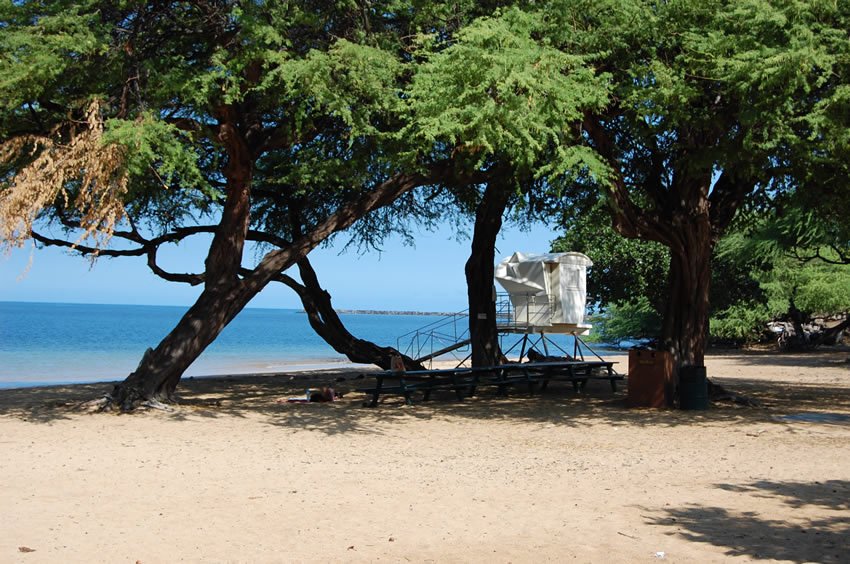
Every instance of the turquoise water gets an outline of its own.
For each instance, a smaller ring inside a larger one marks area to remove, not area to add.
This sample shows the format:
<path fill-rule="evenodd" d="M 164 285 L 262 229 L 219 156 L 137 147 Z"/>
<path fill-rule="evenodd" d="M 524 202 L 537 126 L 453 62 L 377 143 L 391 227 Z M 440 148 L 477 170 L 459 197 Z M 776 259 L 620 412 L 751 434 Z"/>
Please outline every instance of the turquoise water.
<path fill-rule="evenodd" d="M 186 311 L 188 307 L 6 302 L 0 302 L 0 388 L 81 382 L 121 380 L 134 370 L 146 349 L 157 345 Z M 346 365 L 347 359 L 332 349 L 314 333 L 302 311 L 288 309 L 246 309 L 224 330 L 220 336 L 192 365 L 184 375 L 192 376 L 273 372 Z M 401 315 L 343 314 L 341 318 L 353 335 L 384 345 L 396 346 L 397 337 L 435 321 L 435 316 Z"/>

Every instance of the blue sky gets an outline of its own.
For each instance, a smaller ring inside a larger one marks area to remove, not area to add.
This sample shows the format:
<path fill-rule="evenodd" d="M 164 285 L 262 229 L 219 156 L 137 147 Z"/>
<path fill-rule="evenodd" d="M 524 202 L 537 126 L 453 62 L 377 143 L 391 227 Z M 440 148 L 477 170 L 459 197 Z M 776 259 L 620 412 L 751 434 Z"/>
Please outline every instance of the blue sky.
<path fill-rule="evenodd" d="M 318 248 L 309 256 L 323 285 L 331 294 L 337 308 L 436 311 L 459 311 L 466 308 L 466 294 L 463 267 L 468 255 L 469 239 L 458 241 L 449 228 L 432 232 L 418 232 L 415 247 L 404 246 L 398 238 L 387 241 L 382 253 L 372 252 L 362 256 L 351 250 L 339 255 L 339 248 Z M 171 305 L 190 305 L 201 290 L 184 284 L 165 282 L 151 273 L 141 257 L 101 259 L 91 268 L 88 261 L 54 248 L 32 250 L 28 248 L 14 251 L 7 257 L 0 256 L 0 301 L 15 301 Z M 550 241 L 558 235 L 549 228 L 538 224 L 526 233 L 508 225 L 499 237 L 497 260 L 516 251 L 548 252 Z M 173 271 L 200 271 L 208 242 L 198 238 L 162 253 L 162 264 Z M 292 291 L 276 282 L 256 297 L 248 307 L 299 308 L 300 303 Z M 337 247 L 341 248 L 345 240 L 341 238 Z M 25 272 L 31 257 L 32 263 L 29 271 Z"/>

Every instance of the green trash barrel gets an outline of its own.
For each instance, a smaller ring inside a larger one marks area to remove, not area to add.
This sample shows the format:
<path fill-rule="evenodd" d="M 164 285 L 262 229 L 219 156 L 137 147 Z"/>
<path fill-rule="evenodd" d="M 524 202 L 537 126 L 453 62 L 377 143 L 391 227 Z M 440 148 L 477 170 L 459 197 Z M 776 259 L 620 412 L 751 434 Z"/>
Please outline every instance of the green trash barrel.
<path fill-rule="evenodd" d="M 679 370 L 679 405 L 681 410 L 703 410 L 709 407 L 708 389 L 707 385 L 706 370 L 706 366 L 682 366 Z"/>

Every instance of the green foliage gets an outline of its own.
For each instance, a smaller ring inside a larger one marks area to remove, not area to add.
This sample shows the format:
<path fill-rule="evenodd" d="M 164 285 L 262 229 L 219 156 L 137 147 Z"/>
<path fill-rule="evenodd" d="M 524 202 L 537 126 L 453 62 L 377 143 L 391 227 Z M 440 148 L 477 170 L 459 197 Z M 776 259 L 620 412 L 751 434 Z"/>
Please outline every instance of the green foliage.
<path fill-rule="evenodd" d="M 754 342 L 759 340 L 765 329 L 765 325 L 771 318 L 766 304 L 755 302 L 739 302 L 711 316 L 709 333 L 711 338 L 740 343 Z"/>
<path fill-rule="evenodd" d="M 404 109 L 399 82 L 404 66 L 393 53 L 367 45 L 360 45 L 341 39 L 324 51 L 312 50 L 302 59 L 294 59 L 278 56 L 277 64 L 264 78 L 256 90 L 272 92 L 289 99 L 295 108 L 294 116 L 299 126 L 309 120 L 311 113 L 320 110 L 339 118 L 351 129 L 350 136 L 379 134 L 377 116 L 399 115 Z"/>
<path fill-rule="evenodd" d="M 659 336 L 661 328 L 661 318 L 657 311 L 643 295 L 630 302 L 618 302 L 609 305 L 604 314 L 598 318 L 599 322 L 597 326 L 599 330 L 598 341 L 614 343 L 624 339 L 637 338 L 654 338 Z"/>
<path fill-rule="evenodd" d="M 817 215 L 830 218 L 830 227 L 847 224 L 847 213 L 825 213 L 831 206 L 846 210 L 848 167 L 848 82 L 850 7 L 846 2 L 683 0 L 677 2 L 560 0 L 548 4 L 544 17 L 549 45 L 586 57 L 611 78 L 611 100 L 604 112 L 588 116 L 586 142 L 609 160 L 615 181 L 603 185 L 618 231 L 631 238 L 656 241 L 675 254 L 673 281 L 664 310 L 673 329 L 687 319 L 693 329 L 691 335 L 665 335 L 664 339 L 684 350 L 703 339 L 703 304 L 686 301 L 700 292 L 713 242 L 720 239 L 741 203 L 778 203 L 790 192 L 801 193 L 808 209 L 823 196 L 828 203 Z M 737 303 L 765 303 L 755 278 L 764 265 L 750 257 L 723 257 L 716 261 L 712 298 L 728 333 L 753 321 L 741 315 L 743 306 L 727 309 Z M 846 243 L 849 239 L 833 231 L 829 241 Z M 594 245 L 606 248 L 589 234 L 579 234 Z M 643 286 L 635 279 L 629 282 L 639 290 Z"/>
<path fill-rule="evenodd" d="M 790 194 L 774 207 L 749 213 L 742 218 L 738 230 L 729 237 L 722 249 L 724 255 L 743 255 L 757 261 L 771 261 L 785 256 L 798 258 L 802 261 L 814 258 L 836 263 L 850 263 L 850 223 L 845 212 L 850 212 L 850 194 L 844 194 L 850 186 L 842 190 L 838 187 L 828 195 L 821 192 L 822 198 L 813 205 L 808 204 L 809 200 L 818 198 L 815 194 L 806 194 L 805 199 L 797 192 Z"/>
<path fill-rule="evenodd" d="M 307 229 L 338 207 L 403 168 L 428 164 L 432 157 L 417 153 L 400 133 L 410 115 L 404 89 L 415 71 L 401 41 L 413 17 L 410 3 L 391 0 L 372 3 L 369 11 L 352 2 L 254 2 L 215 4 L 193 2 L 165 4 L 84 2 L 3 3 L 0 12 L 0 134 L 50 136 L 67 143 L 91 98 L 99 99 L 107 129 L 103 142 L 126 147 L 124 167 L 132 174 L 126 201 L 131 220 L 160 231 L 198 220 L 204 213 L 216 218 L 235 154 L 226 139 L 238 133 L 245 145 L 248 178 L 252 182 L 253 227 L 289 237 L 290 204 L 298 202 Z M 11 178 L 32 157 L 18 152 L 19 161 L 0 163 L 2 178 Z M 57 203 L 42 214 L 48 219 L 60 212 L 73 220 L 74 212 Z M 385 233 L 406 224 L 402 217 L 386 224 Z M 225 122 L 239 129 L 226 133 L 220 128 Z"/>
<path fill-rule="evenodd" d="M 133 177 L 142 179 L 153 172 L 159 180 L 163 189 L 170 190 L 175 182 L 185 190 L 197 190 L 211 197 L 220 197 L 220 193 L 210 187 L 200 171 L 198 155 L 186 133 L 148 113 L 135 121 L 113 119 L 107 122 L 103 142 L 121 145 L 126 148 L 128 157 L 126 166 Z"/>
<path fill-rule="evenodd" d="M 49 5 L 44 13 L 35 15 L 40 7 L 28 2 L 19 3 L 6 0 L 0 6 L 0 22 L 6 23 L 0 30 L 0 110 L 7 112 L 18 112 L 23 105 L 39 100 L 45 93 L 56 87 L 72 88 L 79 85 L 79 76 L 74 72 L 79 59 L 96 57 L 105 51 L 107 46 L 104 30 L 95 13 L 91 12 L 91 3 L 54 2 Z"/>
<path fill-rule="evenodd" d="M 643 301 L 652 305 L 656 311 L 663 311 L 666 295 L 665 282 L 669 265 L 669 250 L 657 243 L 625 238 L 615 232 L 611 224 L 610 214 L 604 202 L 597 201 L 588 209 L 581 205 L 571 207 L 563 219 L 565 233 L 552 243 L 552 252 L 580 252 L 585 254 L 595 263 L 589 270 L 587 285 L 588 304 L 594 308 L 607 310 L 609 304 Z"/>
<path fill-rule="evenodd" d="M 850 311 L 850 266 L 827 264 L 822 261 L 814 260 L 802 264 L 795 259 L 783 258 L 776 261 L 770 269 L 759 275 L 758 279 L 767 297 L 767 308 L 772 315 L 780 315 L 788 312 L 791 302 L 802 312 L 810 314 L 832 314 Z"/>
<path fill-rule="evenodd" d="M 448 146 L 472 158 L 479 165 L 496 156 L 507 159 L 515 167 L 528 172 L 537 164 L 536 175 L 584 167 L 602 175 L 607 169 L 593 152 L 575 146 L 574 137 L 564 126 L 580 121 L 585 111 L 599 109 L 607 102 L 606 77 L 596 75 L 583 59 L 547 46 L 534 38 L 536 18 L 512 9 L 501 16 L 481 18 L 459 32 L 445 48 L 439 42 L 434 53 L 422 52 L 427 61 L 419 68 L 409 92 L 413 121 L 408 133 L 424 147 Z M 556 146 L 557 151 L 549 156 L 557 159 L 544 165 L 540 165 L 541 154 Z"/>
<path fill-rule="evenodd" d="M 187 217 L 216 212 L 232 161 L 221 126 L 225 122 L 239 127 L 250 162 L 252 227 L 289 237 L 294 211 L 308 229 L 339 206 L 398 171 L 413 172 L 438 159 L 453 158 L 459 171 L 468 173 L 498 165 L 522 184 L 516 198 L 526 198 L 530 211 L 562 205 L 566 233 L 555 249 L 583 251 L 595 262 L 589 296 L 598 308 L 617 302 L 633 318 L 647 306 L 664 311 L 670 248 L 677 247 L 678 223 L 707 210 L 717 227 L 733 209 L 711 184 L 718 175 L 733 176 L 735 189 L 754 201 L 784 204 L 783 214 L 753 216 L 751 224 L 765 227 L 767 240 L 792 235 L 798 247 L 848 245 L 850 133 L 850 6 L 847 2 L 776 0 L 650 2 L 645 0 L 552 0 L 545 2 L 305 1 L 210 3 L 3 2 L 0 12 L 0 137 L 49 135 L 66 142 L 92 97 L 102 101 L 107 141 L 126 147 L 132 180 L 128 194 L 131 217 L 170 227 Z M 728 308 L 739 301 L 763 303 L 756 279 L 779 307 L 780 268 L 769 272 L 762 259 L 742 258 L 732 251 L 716 261 L 715 304 L 720 319 L 743 318 Z M 400 201 L 396 213 L 365 224 L 364 239 L 377 242 L 412 216 L 429 221 L 446 213 L 444 192 L 434 187 L 427 198 Z M 798 283 L 793 288 L 820 287 L 800 302 L 833 308 L 823 293 L 844 290 L 843 285 Z M 30 157 L 22 152 L 0 169 L 4 183 Z M 618 239 L 603 205 L 620 216 L 618 226 L 633 239 Z M 478 190 L 455 186 L 463 203 L 475 202 Z M 603 131 L 610 147 L 589 132 L 591 121 Z M 618 177 L 628 201 L 610 196 Z M 739 247 L 757 240 L 753 229 L 738 240 Z M 755 277 L 762 269 L 778 279 Z M 56 219 L 59 206 L 44 213 Z M 792 205 L 781 195 L 794 192 Z"/>

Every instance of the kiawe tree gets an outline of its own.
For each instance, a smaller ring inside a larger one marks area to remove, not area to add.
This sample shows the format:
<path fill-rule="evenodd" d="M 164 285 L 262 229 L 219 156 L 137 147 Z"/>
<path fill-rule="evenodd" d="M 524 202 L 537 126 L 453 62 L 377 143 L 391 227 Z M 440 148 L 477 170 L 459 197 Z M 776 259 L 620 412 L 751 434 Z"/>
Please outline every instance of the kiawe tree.
<path fill-rule="evenodd" d="M 94 2 L 6 3 L 0 10 L 0 68 L 2 187 L 0 194 L 0 237 L 6 245 L 20 244 L 31 237 L 43 244 L 62 245 L 93 256 L 142 256 L 161 278 L 202 286 L 199 298 L 161 343 L 146 353 L 135 372 L 114 390 L 113 400 L 126 409 L 139 401 L 170 400 L 184 370 L 257 293 L 333 234 L 420 185 L 439 183 L 455 175 L 449 161 L 406 150 L 401 132 L 408 112 L 402 94 L 409 58 L 399 38 L 411 31 L 402 6 L 376 3 L 365 9 L 349 3 L 304 2 L 294 3 L 204 1 L 167 4 Z M 202 273 L 168 272 L 156 262 L 159 248 L 201 233 L 213 235 Z M 298 233 L 279 220 L 293 196 L 309 202 L 314 188 L 318 197 L 333 193 L 333 209 L 320 205 Z M 246 265 L 245 246 L 253 241 L 270 247 L 255 265 Z M 61 237 L 40 230 L 48 220 L 64 229 Z M 323 174 L 335 167 L 358 173 L 347 177 Z"/>
<path fill-rule="evenodd" d="M 662 338 L 679 365 L 702 365 L 707 333 L 712 249 L 743 202 L 757 194 L 775 194 L 798 186 L 810 188 L 830 180 L 811 176 L 809 165 L 816 161 L 822 169 L 829 170 L 847 154 L 832 139 L 839 108 L 847 108 L 848 6 L 844 3 L 785 0 L 772 2 L 678 1 L 587 2 L 580 0 L 552 1 L 541 16 L 546 41 L 566 51 L 590 55 L 596 68 L 610 76 L 613 94 L 603 111 L 587 111 L 582 126 L 584 143 L 605 160 L 608 171 L 590 178 L 605 194 L 616 230 L 625 237 L 658 242 L 670 250 L 670 266 Z"/>
<path fill-rule="evenodd" d="M 468 293 L 472 366 L 492 366 L 498 364 L 500 354 L 493 293 L 495 244 L 507 210 L 528 198 L 531 190 L 545 191 L 545 178 L 600 165 L 595 155 L 578 144 L 578 126 L 585 112 L 601 108 L 607 98 L 607 85 L 581 57 L 560 51 L 536 41 L 536 17 L 516 9 L 508 9 L 492 17 L 479 18 L 446 40 L 437 41 L 423 49 L 426 59 L 410 90 L 414 117 L 411 136 L 415 141 L 434 148 L 472 172 L 486 170 L 490 173 L 486 181 L 468 188 L 457 197 L 473 207 L 475 216 L 470 256 L 465 266 Z"/>

